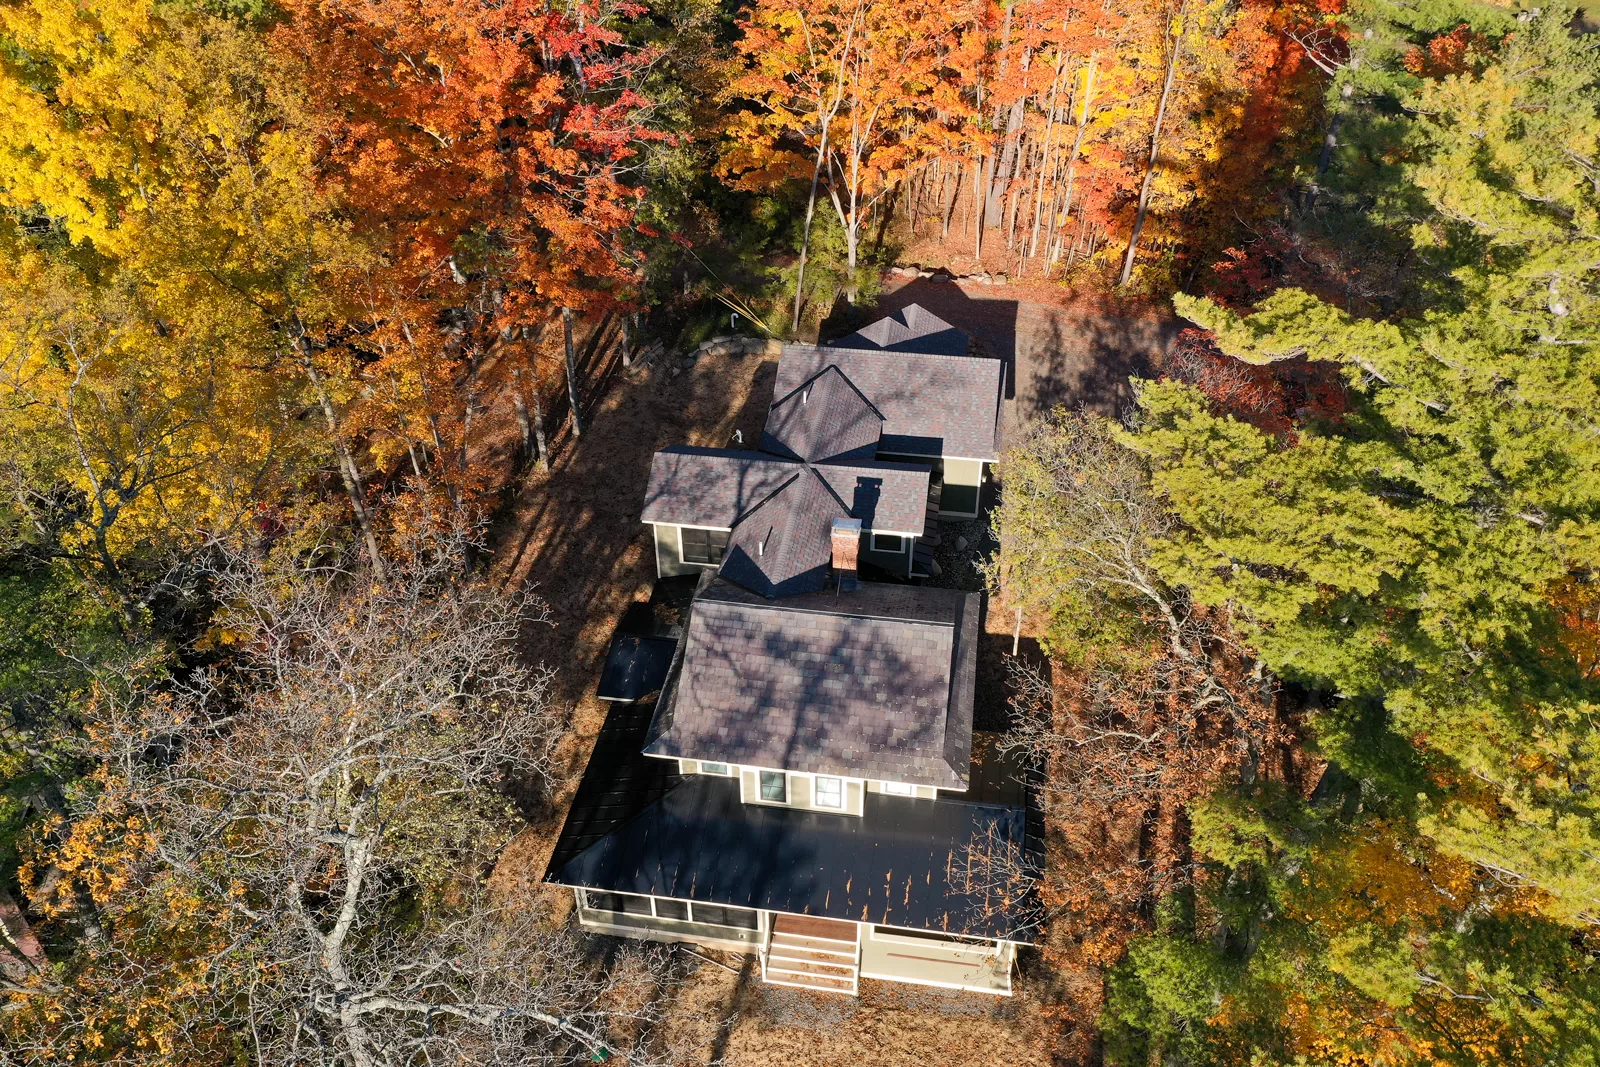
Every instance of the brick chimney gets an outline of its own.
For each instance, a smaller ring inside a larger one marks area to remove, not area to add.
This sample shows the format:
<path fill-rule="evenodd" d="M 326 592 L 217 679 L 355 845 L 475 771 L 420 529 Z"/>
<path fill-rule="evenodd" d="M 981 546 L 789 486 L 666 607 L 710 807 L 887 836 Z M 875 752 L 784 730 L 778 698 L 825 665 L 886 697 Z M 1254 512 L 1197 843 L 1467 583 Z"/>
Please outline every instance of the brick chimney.
<path fill-rule="evenodd" d="M 838 579 L 839 591 L 853 590 L 857 585 L 857 570 L 860 541 L 862 534 L 862 523 L 860 519 L 850 518 L 835 518 L 831 531 L 832 567 Z"/>

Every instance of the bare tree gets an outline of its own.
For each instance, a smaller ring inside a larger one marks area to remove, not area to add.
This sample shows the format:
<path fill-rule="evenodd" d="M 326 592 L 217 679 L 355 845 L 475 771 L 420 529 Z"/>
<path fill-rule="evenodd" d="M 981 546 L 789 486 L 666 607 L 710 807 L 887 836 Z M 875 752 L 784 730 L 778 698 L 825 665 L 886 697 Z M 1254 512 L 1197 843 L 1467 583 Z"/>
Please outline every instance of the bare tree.
<path fill-rule="evenodd" d="M 634 952 L 603 968 L 590 960 L 583 940 L 550 919 L 536 897 L 488 901 L 482 877 L 517 824 L 506 785 L 547 782 L 563 718 L 549 698 L 550 669 L 524 665 L 518 650 L 525 628 L 547 620 L 543 603 L 459 573 L 463 535 L 421 536 L 408 553 L 393 552 L 383 575 L 330 546 L 300 547 L 289 560 L 226 549 L 214 583 L 221 611 L 213 634 L 238 650 L 228 671 L 202 671 L 174 691 L 110 698 L 98 711 L 104 788 L 77 818 L 65 855 L 99 847 L 96 885 L 112 906 L 113 946 L 87 965 L 122 982 L 178 982 L 195 1021 L 166 1038 L 203 1046 L 217 1023 L 245 1038 L 256 1063 L 364 1067 L 423 1063 L 556 1064 L 626 1053 L 631 1064 L 658 1061 L 647 1045 L 656 1002 L 638 991 L 663 977 L 664 950 Z M 82 1043 L 93 1030 L 93 1004 L 86 1004 L 67 1038 Z"/>
<path fill-rule="evenodd" d="M 1038 892 L 1042 869 L 1039 856 L 1030 855 L 1026 843 L 1008 836 L 994 823 L 989 823 L 970 838 L 951 858 L 951 884 L 960 887 L 967 900 L 967 919 L 977 923 L 1003 926 L 1012 938 L 1024 937 L 1040 930 L 1048 916 L 1040 902 Z"/>

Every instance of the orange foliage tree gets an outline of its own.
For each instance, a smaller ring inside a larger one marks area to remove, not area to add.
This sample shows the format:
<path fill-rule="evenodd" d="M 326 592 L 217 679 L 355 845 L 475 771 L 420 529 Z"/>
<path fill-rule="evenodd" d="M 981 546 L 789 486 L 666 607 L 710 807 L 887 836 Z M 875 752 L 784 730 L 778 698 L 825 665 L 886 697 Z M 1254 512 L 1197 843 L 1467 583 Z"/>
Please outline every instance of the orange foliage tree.
<path fill-rule="evenodd" d="M 1262 176 L 1298 152 L 1319 108 L 1320 73 L 1288 33 L 1318 21 L 1309 0 L 1257 0 L 1240 6 L 1097 0 L 970 0 L 959 7 L 830 1 L 802 6 L 759 2 L 748 16 L 730 96 L 755 105 L 731 118 L 725 167 L 744 187 L 768 187 L 812 174 L 825 181 L 848 235 L 852 265 L 860 211 L 889 212 L 901 202 L 914 235 L 922 219 L 937 218 L 941 240 L 948 239 L 959 211 L 973 260 L 1027 275 L 1069 268 L 1117 244 L 1146 260 L 1182 256 L 1186 243 L 1213 255 L 1241 219 L 1269 215 Z M 860 185 L 847 169 L 823 165 L 830 151 L 847 160 L 852 110 L 828 90 L 850 83 L 883 137 L 880 166 L 863 171 L 869 195 L 851 200 Z M 899 41 L 900 51 L 870 44 Z"/>
<path fill-rule="evenodd" d="M 629 245 L 640 190 L 633 176 L 647 143 L 663 137 L 650 129 L 651 108 L 635 87 L 656 53 L 627 46 L 623 29 L 644 10 L 635 4 L 387 0 L 365 2 L 291 0 L 273 40 L 280 51 L 297 57 L 323 131 L 323 178 L 341 189 L 354 230 L 378 250 L 371 268 L 349 283 L 350 318 L 314 340 L 329 377 L 360 380 L 344 413 L 345 432 L 368 440 L 380 467 L 392 469 L 396 460 L 445 489 L 458 507 L 488 476 L 472 463 L 472 432 L 491 396 L 509 393 L 520 413 L 530 404 L 541 414 L 539 359 L 558 352 L 549 328 L 570 308 L 604 323 L 628 301 L 639 270 Z"/>

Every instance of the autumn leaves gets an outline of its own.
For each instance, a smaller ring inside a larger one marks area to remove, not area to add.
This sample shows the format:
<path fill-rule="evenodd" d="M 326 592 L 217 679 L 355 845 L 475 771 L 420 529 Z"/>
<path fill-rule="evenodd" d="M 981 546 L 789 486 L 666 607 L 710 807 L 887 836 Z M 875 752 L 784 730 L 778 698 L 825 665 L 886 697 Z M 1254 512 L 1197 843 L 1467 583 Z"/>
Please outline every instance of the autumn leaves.
<path fill-rule="evenodd" d="M 472 458 L 488 397 L 507 390 L 539 409 L 541 362 L 560 368 L 563 307 L 597 321 L 628 299 L 639 267 L 632 229 L 639 147 L 666 135 L 648 130 L 635 82 L 657 52 L 624 45 L 618 27 L 640 12 L 627 5 L 285 3 L 271 20 L 254 21 L 140 0 L 100 0 L 93 4 L 9 6 L 0 16 L 9 56 L 1 69 L 0 238 L 14 281 L 3 295 L 6 416 L 26 433 L 7 466 L 15 502 L 62 554 L 114 539 L 113 526 L 150 551 L 229 529 L 258 508 L 283 506 L 318 466 L 330 466 L 373 558 L 381 560 L 383 528 L 373 514 L 373 479 L 472 512 L 490 478 Z M 63 519 L 50 491 L 64 481 L 90 502 Z M 72 359 L 58 359 L 64 330 L 73 333 Z"/>
<path fill-rule="evenodd" d="M 725 121 L 728 147 L 720 166 L 742 188 L 769 189 L 793 181 L 810 182 L 807 221 L 818 202 L 833 211 L 843 232 L 848 273 L 855 277 L 870 220 L 904 205 L 914 235 L 921 215 L 948 237 L 955 222 L 975 260 L 1019 274 L 1050 275 L 1109 251 L 1121 265 L 1120 283 L 1129 285 L 1137 262 L 1159 263 L 1193 245 L 1185 231 L 1216 229 L 1193 219 L 1222 209 L 1207 200 L 1224 194 L 1233 213 L 1261 211 L 1263 169 L 1281 165 L 1294 145 L 1287 123 L 1312 105 L 1317 91 L 1301 52 L 1280 32 L 1283 25 L 1315 20 L 1315 12 L 1284 4 L 1216 5 L 1187 0 L 1112 5 L 1104 0 L 1054 0 L 1008 5 L 969 0 L 951 4 L 873 0 L 775 0 L 754 5 L 742 26 L 739 67 L 728 85 L 729 102 L 754 101 L 756 108 L 736 107 Z"/>

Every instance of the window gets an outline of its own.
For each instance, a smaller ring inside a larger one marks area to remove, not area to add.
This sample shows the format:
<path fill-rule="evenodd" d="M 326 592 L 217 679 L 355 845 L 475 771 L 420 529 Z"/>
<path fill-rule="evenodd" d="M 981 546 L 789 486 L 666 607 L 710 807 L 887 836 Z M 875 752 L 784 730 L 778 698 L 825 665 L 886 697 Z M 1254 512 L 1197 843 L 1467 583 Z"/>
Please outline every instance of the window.
<path fill-rule="evenodd" d="M 883 534 L 874 532 L 871 537 L 871 550 L 877 552 L 900 554 L 904 551 L 904 538 L 897 534 Z"/>
<path fill-rule="evenodd" d="M 915 795 L 915 787 L 911 784 L 896 782 L 886 782 L 882 783 L 883 792 L 890 795 L 905 796 L 911 796 Z"/>
<path fill-rule="evenodd" d="M 667 919 L 686 921 L 689 916 L 687 902 L 657 898 L 654 902 L 657 917 Z"/>
<path fill-rule="evenodd" d="M 696 903 L 693 906 L 692 920 L 698 923 L 733 927 L 752 930 L 758 929 L 757 913 L 747 909 Z"/>
<path fill-rule="evenodd" d="M 701 762 L 699 766 L 700 768 L 700 773 L 708 775 L 728 776 L 730 772 L 729 765 L 724 763 Z"/>
<path fill-rule="evenodd" d="M 651 901 L 649 897 L 630 894 L 610 893 L 585 890 L 585 904 L 588 909 L 646 916 L 651 915 Z"/>
<path fill-rule="evenodd" d="M 815 806 L 825 808 L 842 808 L 843 804 L 842 783 L 841 779 L 834 777 L 817 776 L 815 780 Z"/>
<path fill-rule="evenodd" d="M 775 772 L 761 771 L 760 775 L 759 790 L 761 800 L 770 802 L 787 803 L 786 776 L 783 772 Z"/>
<path fill-rule="evenodd" d="M 680 538 L 682 559 L 686 563 L 716 565 L 721 563 L 728 543 L 729 531 L 684 528 L 680 528 Z"/>
<path fill-rule="evenodd" d="M 927 941 L 945 944 L 957 944 L 988 948 L 997 948 L 997 943 L 988 939 L 957 935 L 933 931 L 914 930 L 874 925 L 873 930 L 873 940 L 890 940 L 899 939 Z"/>

